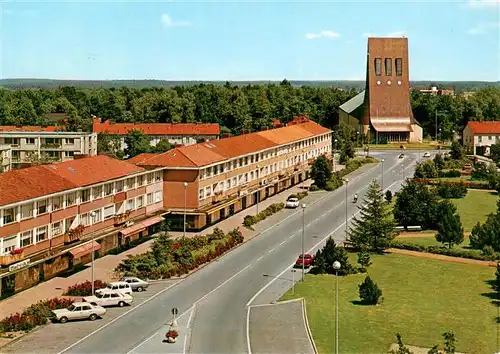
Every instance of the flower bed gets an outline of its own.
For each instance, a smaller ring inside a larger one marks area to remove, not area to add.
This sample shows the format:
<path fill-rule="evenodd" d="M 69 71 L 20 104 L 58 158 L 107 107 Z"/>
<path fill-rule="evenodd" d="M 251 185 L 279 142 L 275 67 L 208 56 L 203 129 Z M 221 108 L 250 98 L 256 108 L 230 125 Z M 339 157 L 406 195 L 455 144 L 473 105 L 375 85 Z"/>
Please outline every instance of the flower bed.
<path fill-rule="evenodd" d="M 171 240 L 167 234 L 159 236 L 153 245 L 151 251 L 135 256 L 130 256 L 117 267 L 115 271 L 125 275 L 137 276 L 146 279 L 165 279 L 186 274 L 200 266 L 227 252 L 237 245 L 243 242 L 243 236 L 238 227 L 226 234 L 221 230 L 216 227 L 213 233 L 203 236 L 196 236 L 192 238 L 184 238 L 177 240 Z"/>
<path fill-rule="evenodd" d="M 66 299 L 52 298 L 32 305 L 20 313 L 13 314 L 5 318 L 0 321 L 0 333 L 9 332 L 28 331 L 40 325 L 46 324 L 48 319 L 52 317 L 52 310 L 66 308 L 73 302 L 73 299 Z"/>
<path fill-rule="evenodd" d="M 430 253 L 444 255 L 453 257 L 464 258 L 487 261 L 498 258 L 499 254 L 493 257 L 491 255 L 481 254 L 476 251 L 464 249 L 456 248 L 447 248 L 443 246 L 427 246 L 404 242 L 398 240 L 394 240 L 391 244 L 391 248 L 403 249 L 413 251 Z"/>
<path fill-rule="evenodd" d="M 91 281 L 87 281 L 85 282 L 76 284 L 69 287 L 63 295 L 66 296 L 88 296 L 92 295 L 92 283 Z M 100 289 L 106 287 L 107 285 L 108 284 L 100 280 L 95 280 L 94 283 L 94 290 Z"/>
<path fill-rule="evenodd" d="M 244 217 L 244 221 L 243 222 L 244 226 L 249 227 L 257 223 L 278 212 L 283 209 L 284 209 L 285 205 L 284 203 L 273 203 L 262 211 L 260 212 L 256 215 L 248 215 Z"/>

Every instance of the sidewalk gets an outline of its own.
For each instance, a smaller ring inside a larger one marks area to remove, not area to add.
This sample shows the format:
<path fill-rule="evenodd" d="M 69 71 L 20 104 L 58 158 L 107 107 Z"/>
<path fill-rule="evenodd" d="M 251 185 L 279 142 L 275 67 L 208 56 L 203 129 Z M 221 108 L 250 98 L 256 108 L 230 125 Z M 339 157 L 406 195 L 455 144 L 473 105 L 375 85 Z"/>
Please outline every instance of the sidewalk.
<path fill-rule="evenodd" d="M 0 301 L 0 320 L 9 315 L 17 312 L 21 312 L 27 307 L 37 302 L 56 297 L 61 297 L 63 293 L 69 286 L 86 281 L 91 279 L 90 262 L 85 269 L 66 278 L 60 277 L 56 277 L 28 289 L 4 300 Z M 136 255 L 146 252 L 154 240 L 150 240 L 146 242 L 117 255 L 107 255 L 101 258 L 95 260 L 95 265 L 94 272 L 96 280 L 100 280 L 108 282 L 116 280 L 115 275 L 113 270 L 129 255 Z M 195 233 L 187 232 L 186 237 L 192 237 L 195 235 L 203 235 L 211 233 L 216 226 L 225 232 L 230 231 L 238 226 L 246 241 L 256 236 L 258 232 L 250 230 L 243 226 L 243 220 L 246 215 L 256 215 L 256 206 L 252 206 L 200 232 Z M 273 203 L 284 202 L 289 195 L 300 192 L 305 190 L 304 187 L 308 187 L 312 182 L 308 180 L 304 182 L 269 198 L 259 203 L 259 211 L 261 211 Z M 170 234 L 176 238 L 182 237 L 183 232 L 171 232 Z"/>

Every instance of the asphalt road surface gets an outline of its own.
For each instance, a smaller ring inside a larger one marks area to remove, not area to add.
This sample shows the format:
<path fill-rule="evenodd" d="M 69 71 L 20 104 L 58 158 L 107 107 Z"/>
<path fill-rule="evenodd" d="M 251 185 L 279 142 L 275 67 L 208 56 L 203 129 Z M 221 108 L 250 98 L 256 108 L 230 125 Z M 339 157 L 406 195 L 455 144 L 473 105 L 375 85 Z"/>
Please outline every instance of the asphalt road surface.
<path fill-rule="evenodd" d="M 358 206 L 351 201 L 356 192 L 361 203 L 370 182 L 375 179 L 382 183 L 382 170 L 384 170 L 383 182 L 385 189 L 398 190 L 404 177 L 413 175 L 414 165 L 419 156 L 418 152 L 405 152 L 405 159 L 399 159 L 396 151 L 369 152 L 379 159 L 384 158 L 385 162 L 369 169 L 351 178 L 348 184 L 347 194 L 344 186 L 303 209 L 288 210 L 260 223 L 256 228 L 270 226 L 256 237 L 204 268 L 152 297 L 140 306 L 107 323 L 59 353 L 166 353 L 168 344 L 161 342 L 167 324 L 171 319 L 170 311 L 173 306 L 179 309 L 178 322 L 183 329 L 189 327 L 190 336 L 179 340 L 185 343 L 182 353 L 248 353 L 246 325 L 247 306 L 275 300 L 291 286 L 291 267 L 301 252 L 302 228 L 304 224 L 304 248 L 307 254 L 315 252 L 330 236 L 339 241 L 343 240 L 345 235 L 346 205 L 348 219 L 358 212 Z M 280 221 L 276 226 L 269 225 L 273 221 Z M 296 278 L 300 277 L 301 272 L 297 271 Z"/>

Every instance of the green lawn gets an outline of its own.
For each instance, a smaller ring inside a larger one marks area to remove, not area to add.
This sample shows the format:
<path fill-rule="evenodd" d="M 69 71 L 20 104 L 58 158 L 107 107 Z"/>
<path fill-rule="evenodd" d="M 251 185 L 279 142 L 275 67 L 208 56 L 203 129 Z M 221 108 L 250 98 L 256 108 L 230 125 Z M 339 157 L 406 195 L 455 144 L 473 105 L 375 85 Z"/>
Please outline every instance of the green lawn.
<path fill-rule="evenodd" d="M 496 204 L 498 200 L 498 194 L 495 192 L 490 192 L 474 190 L 468 190 L 466 197 L 461 199 L 452 199 L 452 201 L 457 207 L 465 231 L 471 231 L 477 222 L 483 223 L 486 219 L 487 215 L 496 211 Z"/>
<path fill-rule="evenodd" d="M 495 319 L 497 311 L 491 299 L 481 294 L 493 292 L 486 281 L 494 278 L 494 269 L 489 267 L 448 262 L 431 259 L 391 254 L 372 257 L 373 264 L 369 269 L 369 273 L 382 289 L 384 299 L 382 304 L 377 306 L 362 306 L 352 302 L 358 300 L 358 285 L 366 276 L 362 274 L 339 278 L 339 352 L 344 353 L 386 353 L 391 343 L 395 343 L 395 333 L 400 331 L 406 344 L 431 348 L 433 344 L 442 343 L 441 333 L 452 329 L 456 334 L 458 351 L 477 354 L 490 354 L 494 352 L 496 341 Z M 306 299 L 308 319 L 319 353 L 325 354 L 334 352 L 335 330 L 335 286 L 334 277 L 330 275 L 308 275 L 303 283 L 299 283 L 295 289 L 295 297 L 289 292 L 283 296 L 282 300 L 302 297 Z"/>
<path fill-rule="evenodd" d="M 407 243 L 415 244 L 423 246 L 446 246 L 436 240 L 434 236 L 423 236 L 421 237 L 398 237 L 397 240 Z M 478 255 L 483 254 L 481 250 L 467 248 L 469 245 L 469 239 L 467 235 L 461 245 L 456 245 L 452 247 L 455 248 L 465 249 L 471 252 L 477 253 Z"/>

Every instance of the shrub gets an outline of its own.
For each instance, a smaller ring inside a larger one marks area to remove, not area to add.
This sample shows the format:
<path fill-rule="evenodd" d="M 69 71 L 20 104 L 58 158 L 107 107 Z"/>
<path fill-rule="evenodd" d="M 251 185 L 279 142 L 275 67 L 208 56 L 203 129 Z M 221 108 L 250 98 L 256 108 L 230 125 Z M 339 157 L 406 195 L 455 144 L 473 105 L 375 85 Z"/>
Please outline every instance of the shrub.
<path fill-rule="evenodd" d="M 388 203 L 391 203 L 393 198 L 392 192 L 389 190 L 388 189 L 385 193 L 385 198 Z"/>
<path fill-rule="evenodd" d="M 481 253 L 481 256 L 488 260 L 493 261 L 497 259 L 498 255 L 495 251 L 492 246 L 488 245 L 484 247 Z"/>
<path fill-rule="evenodd" d="M 359 295 L 363 303 L 369 305 L 375 305 L 379 303 L 379 300 L 382 295 L 382 291 L 374 281 L 368 276 L 367 276 L 363 282 L 359 286 Z"/>
<path fill-rule="evenodd" d="M 456 178 L 461 176 L 461 173 L 457 170 L 448 170 L 446 171 L 440 171 L 439 173 L 439 177 L 448 178 Z"/>
<path fill-rule="evenodd" d="M 76 284 L 72 286 L 69 286 L 65 293 L 62 295 L 69 296 L 88 296 L 92 295 L 92 282 L 90 281 L 84 281 L 86 282 Z M 94 290 L 105 288 L 108 284 L 100 280 L 95 280 L 94 283 Z"/>
<path fill-rule="evenodd" d="M 302 199 L 308 196 L 308 192 L 306 191 L 302 192 L 300 192 L 296 194 L 297 199 L 301 200 Z"/>
<path fill-rule="evenodd" d="M 454 199 L 464 198 L 467 193 L 467 186 L 463 183 L 440 182 L 437 185 L 436 190 L 438 194 L 441 198 Z"/>
<path fill-rule="evenodd" d="M 24 252 L 24 248 L 17 248 L 11 251 L 10 252 L 11 255 L 15 255 L 20 254 L 23 252 Z"/>
<path fill-rule="evenodd" d="M 269 206 L 265 209 L 257 214 L 253 216 L 249 215 L 245 216 L 243 222 L 244 226 L 249 227 L 257 223 L 278 212 L 283 209 L 284 209 L 285 205 L 284 203 L 274 203 Z"/>
<path fill-rule="evenodd" d="M 314 192 L 320 190 L 320 189 L 317 185 L 313 184 L 309 187 L 309 191 Z"/>
<path fill-rule="evenodd" d="M 179 334 L 178 333 L 176 330 L 173 330 L 171 329 L 167 332 L 166 337 L 175 338 L 177 338 Z"/>

